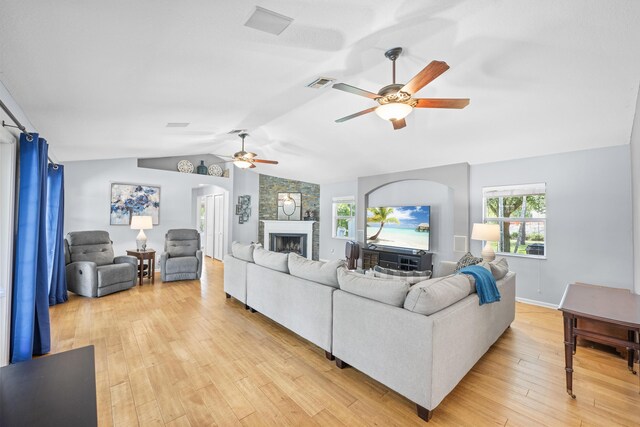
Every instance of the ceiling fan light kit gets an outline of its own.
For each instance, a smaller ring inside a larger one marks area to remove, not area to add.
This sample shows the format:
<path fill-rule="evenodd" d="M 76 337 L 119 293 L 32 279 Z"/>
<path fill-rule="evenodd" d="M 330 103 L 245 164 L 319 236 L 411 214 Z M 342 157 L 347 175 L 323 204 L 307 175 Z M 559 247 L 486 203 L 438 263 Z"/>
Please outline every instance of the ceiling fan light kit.
<path fill-rule="evenodd" d="M 407 116 L 413 111 L 413 107 L 407 104 L 399 103 L 388 103 L 380 106 L 375 109 L 376 114 L 383 119 L 392 121 L 397 120 L 403 119 Z"/>
<path fill-rule="evenodd" d="M 414 108 L 453 108 L 460 109 L 466 107 L 469 103 L 469 99 L 445 99 L 423 98 L 413 98 L 413 95 L 440 75 L 450 68 L 444 61 L 432 61 L 405 85 L 396 83 L 396 73 L 395 62 L 402 52 L 402 48 L 396 47 L 385 52 L 385 57 L 392 61 L 392 77 L 393 83 L 384 87 L 375 93 L 342 83 L 333 84 L 333 88 L 375 100 L 380 106 L 367 109 L 336 120 L 336 122 L 340 123 L 371 112 L 375 111 L 378 116 L 392 123 L 394 130 L 400 129 L 406 126 L 404 118 L 410 114 Z"/>

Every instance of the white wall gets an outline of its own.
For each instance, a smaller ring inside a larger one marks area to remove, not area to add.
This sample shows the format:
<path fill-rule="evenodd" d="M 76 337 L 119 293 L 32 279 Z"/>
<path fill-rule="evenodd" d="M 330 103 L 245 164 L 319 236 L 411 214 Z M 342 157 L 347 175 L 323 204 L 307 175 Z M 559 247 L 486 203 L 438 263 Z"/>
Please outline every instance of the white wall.
<path fill-rule="evenodd" d="M 233 240 L 244 243 L 257 242 L 258 238 L 259 214 L 258 210 L 259 202 L 259 174 L 248 170 L 241 170 L 235 167 L 231 167 L 235 169 L 233 191 L 233 197 L 231 201 L 231 208 L 233 212 L 232 218 Z M 235 216 L 235 206 L 238 202 L 238 195 L 251 195 L 251 214 L 248 222 L 239 225 L 237 214 Z"/>
<path fill-rule="evenodd" d="M 636 110 L 632 131 L 630 145 L 631 158 L 632 168 L 632 194 L 633 216 L 633 235 L 634 257 L 634 273 L 635 293 L 640 295 L 640 88 L 639 91 L 636 106 Z"/>
<path fill-rule="evenodd" d="M 112 182 L 160 186 L 160 212 L 159 225 L 145 232 L 148 238 L 148 246 L 157 251 L 156 260 L 163 249 L 165 234 L 171 228 L 196 228 L 196 216 L 192 190 L 199 188 L 199 184 L 216 185 L 230 192 L 234 189 L 232 179 L 143 168 L 138 168 L 136 158 L 121 159 L 69 162 L 64 163 L 65 167 L 65 232 L 85 230 L 107 230 L 113 242 L 116 255 L 124 255 L 127 249 L 135 249 L 135 238 L 138 232 L 124 225 L 114 226 L 109 225 L 110 186 Z M 231 202 L 226 214 L 231 220 Z M 227 228 L 227 236 L 231 234 L 231 224 Z"/>
<path fill-rule="evenodd" d="M 630 146 L 620 146 L 516 160 L 475 165 L 471 167 L 470 183 L 471 223 L 482 221 L 482 188 L 489 186 L 545 182 L 547 186 L 547 240 L 546 244 L 547 258 L 543 260 L 512 256 L 507 257 L 511 269 L 517 273 L 517 297 L 558 305 L 567 284 L 577 281 L 614 287 L 633 289 L 633 261 Z M 471 241 L 472 253 L 479 254 L 481 250 L 481 242 Z"/>
<path fill-rule="evenodd" d="M 333 214 L 332 209 L 333 199 L 336 197 L 353 196 L 357 202 L 357 180 L 336 183 L 320 185 L 319 228 L 319 259 L 324 260 L 345 259 L 345 247 L 346 239 L 332 237 L 332 224 Z M 356 205 L 356 213 L 362 208 Z M 354 236 L 351 240 L 356 240 Z"/>

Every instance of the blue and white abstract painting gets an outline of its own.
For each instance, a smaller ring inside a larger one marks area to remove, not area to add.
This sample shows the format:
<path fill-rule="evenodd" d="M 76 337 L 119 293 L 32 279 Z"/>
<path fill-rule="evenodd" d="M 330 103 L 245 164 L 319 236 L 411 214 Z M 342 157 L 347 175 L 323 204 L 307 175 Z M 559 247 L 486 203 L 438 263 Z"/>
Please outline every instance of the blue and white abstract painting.
<path fill-rule="evenodd" d="M 111 183 L 110 225 L 129 225 L 131 221 L 131 215 L 137 215 L 152 216 L 153 220 L 153 225 L 159 225 L 160 191 L 160 187 L 130 184 Z"/>

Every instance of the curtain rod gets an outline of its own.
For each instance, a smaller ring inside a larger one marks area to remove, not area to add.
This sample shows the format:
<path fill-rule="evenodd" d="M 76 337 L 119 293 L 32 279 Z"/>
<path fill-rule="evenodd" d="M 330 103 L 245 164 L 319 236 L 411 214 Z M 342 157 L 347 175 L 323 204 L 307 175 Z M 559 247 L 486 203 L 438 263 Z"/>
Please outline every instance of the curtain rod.
<path fill-rule="evenodd" d="M 10 125 L 2 121 L 2 127 L 11 127 L 19 129 L 23 133 L 27 134 L 27 140 L 32 142 L 33 136 L 26 129 L 9 109 L 0 98 L 0 108 L 8 115 L 10 119 L 14 122 L 15 126 Z M 48 161 L 52 164 L 57 168 L 57 164 L 48 156 L 47 157 Z"/>

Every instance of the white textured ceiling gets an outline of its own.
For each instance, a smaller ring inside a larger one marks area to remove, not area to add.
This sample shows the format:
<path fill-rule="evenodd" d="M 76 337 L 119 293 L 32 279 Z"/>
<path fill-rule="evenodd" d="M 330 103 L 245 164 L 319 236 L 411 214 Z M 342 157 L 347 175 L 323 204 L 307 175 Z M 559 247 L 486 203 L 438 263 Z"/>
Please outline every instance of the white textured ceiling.
<path fill-rule="evenodd" d="M 255 171 L 318 183 L 335 182 L 360 176 L 460 162 L 478 163 L 629 143 L 640 76 L 640 0 L 526 0 L 372 1 L 368 0 L 160 1 L 72 1 L 0 0 L 0 78 L 35 126 L 49 141 L 54 154 L 59 161 L 125 157 L 149 157 L 203 153 L 231 154 L 239 149 L 239 138 L 225 134 L 231 129 L 246 128 L 251 134 L 246 147 L 264 158 L 280 160 L 279 166 L 261 166 Z M 375 92 L 391 80 L 391 63 L 382 54 L 395 45 L 406 49 L 397 64 L 399 82 L 405 82 L 433 59 L 444 60 L 452 67 L 418 94 L 422 97 L 470 97 L 472 103 L 464 110 L 416 110 L 407 119 L 407 128 L 397 131 L 373 113 L 338 125 L 333 120 L 373 105 L 373 101 L 328 88 L 315 90 L 304 85 L 322 75 Z M 257 4 L 295 19 L 279 37 L 242 26 Z M 191 122 L 187 129 L 166 129 L 166 122 Z"/>

